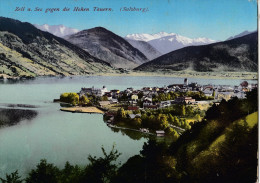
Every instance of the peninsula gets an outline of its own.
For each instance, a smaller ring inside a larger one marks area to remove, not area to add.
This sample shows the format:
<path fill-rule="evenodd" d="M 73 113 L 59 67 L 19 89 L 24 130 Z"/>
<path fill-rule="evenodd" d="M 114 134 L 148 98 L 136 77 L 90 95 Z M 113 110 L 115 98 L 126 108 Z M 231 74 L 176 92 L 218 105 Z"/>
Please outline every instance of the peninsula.
<path fill-rule="evenodd" d="M 137 130 L 144 133 L 150 133 L 155 134 L 158 136 L 169 136 L 176 140 L 184 131 L 192 128 L 190 127 L 204 118 L 207 110 L 214 105 L 218 105 L 223 101 L 227 101 L 235 97 L 239 99 L 243 99 L 246 97 L 246 93 L 257 87 L 257 84 L 251 84 L 246 81 L 242 82 L 239 86 L 219 85 L 200 85 L 196 83 L 190 83 L 186 77 L 183 83 L 179 84 L 172 84 L 168 86 L 158 87 L 144 87 L 140 89 L 128 88 L 123 91 L 115 89 L 109 91 L 104 85 L 103 88 L 95 88 L 94 86 L 90 88 L 83 88 L 77 93 L 63 93 L 60 97 L 60 102 L 70 103 L 73 106 L 60 109 L 64 111 L 82 113 L 95 113 L 104 114 L 104 121 L 112 128 L 119 127 L 129 129 Z"/>

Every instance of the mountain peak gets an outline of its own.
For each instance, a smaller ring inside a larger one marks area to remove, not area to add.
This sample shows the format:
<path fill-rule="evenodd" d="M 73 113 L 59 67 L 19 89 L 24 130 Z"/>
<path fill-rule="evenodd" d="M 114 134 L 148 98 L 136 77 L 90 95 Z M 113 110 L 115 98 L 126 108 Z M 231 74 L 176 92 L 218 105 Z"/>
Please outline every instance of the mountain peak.
<path fill-rule="evenodd" d="M 144 54 L 134 47 L 124 39 L 121 37 L 103 27 L 96 27 L 84 30 L 72 35 L 64 37 L 65 39 L 83 49 L 87 51 L 92 55 L 98 58 L 106 61 L 115 67 L 122 68 L 133 68 L 147 61 L 148 60 Z"/>
<path fill-rule="evenodd" d="M 255 32 L 257 31 L 250 31 L 246 30 L 234 36 L 229 37 L 227 40 L 229 40 L 241 37 L 247 35 L 251 33 Z"/>
<path fill-rule="evenodd" d="M 108 31 L 106 28 L 99 26 L 97 27 L 95 27 L 87 30 L 93 30 L 104 31 Z"/>
<path fill-rule="evenodd" d="M 158 33 L 153 34 L 141 33 L 142 34 L 137 33 L 131 34 L 126 35 L 125 38 L 128 39 L 140 41 L 144 41 L 146 42 L 150 41 L 154 39 L 158 39 L 163 37 L 176 35 L 178 35 L 174 33 L 170 33 L 164 32 L 163 31 Z"/>
<path fill-rule="evenodd" d="M 195 45 L 201 45 L 210 44 L 216 42 L 216 41 L 211 39 L 202 37 L 203 38 L 194 38 L 194 39 L 183 36 L 175 33 L 159 32 L 160 33 L 152 34 L 130 34 L 125 37 L 127 39 L 134 40 L 143 41 L 147 42 L 161 53 L 164 54 L 185 47 Z"/>
<path fill-rule="evenodd" d="M 84 30 L 84 32 L 93 33 L 112 33 L 110 34 L 114 33 L 105 28 L 100 26 L 99 26 L 97 27 L 96 27 Z"/>

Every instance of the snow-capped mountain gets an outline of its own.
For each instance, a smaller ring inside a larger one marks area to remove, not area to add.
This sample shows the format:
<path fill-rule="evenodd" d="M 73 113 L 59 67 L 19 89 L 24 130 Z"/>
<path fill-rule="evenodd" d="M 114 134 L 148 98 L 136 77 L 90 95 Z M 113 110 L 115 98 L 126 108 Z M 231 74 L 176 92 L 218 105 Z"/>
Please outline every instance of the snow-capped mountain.
<path fill-rule="evenodd" d="M 184 47 L 198 45 L 204 45 L 216 42 L 216 41 L 206 38 L 197 38 L 193 39 L 182 36 L 176 34 L 174 35 L 168 36 L 157 39 L 152 40 L 148 42 L 150 44 L 160 52 L 164 54 L 168 53 L 175 50 L 180 49 Z"/>
<path fill-rule="evenodd" d="M 240 34 L 233 36 L 230 37 L 226 40 L 229 40 L 240 37 L 247 35 L 251 33 L 252 33 L 257 31 L 253 31 L 251 32 L 246 30 L 246 31 L 240 33 Z"/>
<path fill-rule="evenodd" d="M 161 56 L 134 69 L 135 70 L 147 72 L 155 72 L 186 71 L 209 72 L 221 72 L 225 71 L 230 72 L 256 72 L 258 69 L 258 31 L 250 34 L 237 38 L 231 40 L 200 46 L 191 46 L 176 50 L 167 54 Z"/>
<path fill-rule="evenodd" d="M 54 35 L 59 37 L 63 37 L 67 35 L 74 34 L 80 31 L 77 29 L 72 28 L 64 26 L 65 25 L 52 25 L 44 24 L 42 25 L 34 24 L 35 27 L 43 31 L 49 32 L 50 33 Z"/>
<path fill-rule="evenodd" d="M 160 33 L 152 34 L 130 34 L 125 37 L 127 39 L 142 41 L 143 41 L 147 42 L 152 40 L 157 39 L 168 36 L 175 35 L 174 33 L 158 32 Z"/>
<path fill-rule="evenodd" d="M 205 38 L 197 38 L 193 39 L 186 37 L 173 33 L 159 32 L 161 33 L 153 34 L 131 34 L 126 36 L 127 39 L 140 40 L 148 42 L 151 45 L 160 52 L 160 53 L 165 54 L 178 49 L 189 46 L 196 45 L 203 45 L 213 43 L 217 41 L 211 39 Z"/>

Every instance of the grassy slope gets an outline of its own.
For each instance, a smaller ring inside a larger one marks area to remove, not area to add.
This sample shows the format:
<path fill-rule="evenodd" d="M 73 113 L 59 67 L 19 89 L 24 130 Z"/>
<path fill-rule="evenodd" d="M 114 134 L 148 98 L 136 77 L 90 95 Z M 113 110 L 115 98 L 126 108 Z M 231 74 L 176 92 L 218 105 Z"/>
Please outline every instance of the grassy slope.
<path fill-rule="evenodd" d="M 251 170 L 253 175 L 255 170 L 251 168 L 248 164 L 252 163 L 252 158 L 254 163 L 254 157 L 251 156 L 253 151 L 246 150 L 249 148 L 254 146 L 254 142 L 252 142 L 253 132 L 254 128 L 257 127 L 258 121 L 258 111 L 253 113 L 245 117 L 228 124 L 224 129 L 219 135 L 213 135 L 224 125 L 216 121 L 212 121 L 202 128 L 198 136 L 187 144 L 183 144 L 182 148 L 186 148 L 186 150 L 178 152 L 179 156 L 183 156 L 185 151 L 185 157 L 188 163 L 184 166 L 191 175 L 199 180 L 200 176 L 204 178 L 207 176 L 211 177 L 214 180 L 218 180 L 211 176 L 218 176 L 223 175 L 230 171 L 236 167 L 244 167 L 243 170 L 247 171 Z M 245 155 L 249 152 L 251 152 L 249 160 L 246 158 L 250 155 Z M 240 170 L 234 170 L 234 172 L 239 171 Z M 245 167 L 250 167 L 246 169 L 244 169 Z"/>
<path fill-rule="evenodd" d="M 249 115 L 242 119 L 235 121 L 225 128 L 224 132 L 220 135 L 210 144 L 208 148 L 200 152 L 193 160 L 194 166 L 197 162 L 195 161 L 198 159 L 202 159 L 206 156 L 208 156 L 212 154 L 214 155 L 218 155 L 218 153 L 221 149 L 221 145 L 225 143 L 226 139 L 226 134 L 230 132 L 234 127 L 234 125 L 238 124 L 243 126 L 247 125 L 249 128 L 250 131 L 256 124 L 257 126 L 258 119 L 257 121 L 258 115 L 258 113 L 256 112 Z M 215 128 L 210 129 L 213 131 L 214 129 Z M 192 151 L 189 153 L 193 153 Z"/>

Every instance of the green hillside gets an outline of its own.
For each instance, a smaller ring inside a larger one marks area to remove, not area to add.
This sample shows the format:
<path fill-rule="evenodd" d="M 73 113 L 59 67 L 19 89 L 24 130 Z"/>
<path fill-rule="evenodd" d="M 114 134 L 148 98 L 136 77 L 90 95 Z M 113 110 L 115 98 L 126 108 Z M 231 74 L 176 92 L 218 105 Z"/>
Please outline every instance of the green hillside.
<path fill-rule="evenodd" d="M 177 142 L 173 143 L 170 148 L 171 154 L 178 159 L 176 167 L 182 174 L 182 179 L 186 181 L 193 180 L 193 182 L 255 182 L 257 173 L 257 156 L 258 122 L 258 114 L 256 105 L 257 97 L 256 90 L 248 94 L 247 99 L 243 100 L 239 100 L 235 98 L 227 102 L 226 101 L 222 101 L 219 106 L 212 106 L 207 112 L 206 118 L 203 122 L 195 124 L 190 131 L 188 131 L 180 137 Z M 250 110 L 252 110 L 250 115 Z"/>
<path fill-rule="evenodd" d="M 40 31 L 31 24 L 22 22 L 12 19 L 0 17 L 0 74 L 6 74 L 12 76 L 23 76 L 21 75 L 30 76 L 57 75 L 84 75 L 88 74 L 111 73 L 117 72 L 108 63 L 92 56 L 87 52 L 63 39 L 46 32 Z"/>

